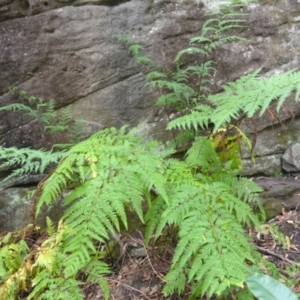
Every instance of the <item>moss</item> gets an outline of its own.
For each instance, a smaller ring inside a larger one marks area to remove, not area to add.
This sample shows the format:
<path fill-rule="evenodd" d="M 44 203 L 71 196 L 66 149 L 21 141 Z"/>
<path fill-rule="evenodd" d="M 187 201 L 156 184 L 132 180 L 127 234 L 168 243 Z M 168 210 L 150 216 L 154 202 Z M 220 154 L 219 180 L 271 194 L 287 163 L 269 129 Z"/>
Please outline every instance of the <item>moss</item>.
<path fill-rule="evenodd" d="M 298 137 L 298 133 L 299 133 L 297 129 L 289 126 L 286 129 L 278 130 L 278 132 L 275 137 L 280 146 L 283 146 L 281 147 L 286 148 L 288 144 L 292 141 L 296 141 Z"/>

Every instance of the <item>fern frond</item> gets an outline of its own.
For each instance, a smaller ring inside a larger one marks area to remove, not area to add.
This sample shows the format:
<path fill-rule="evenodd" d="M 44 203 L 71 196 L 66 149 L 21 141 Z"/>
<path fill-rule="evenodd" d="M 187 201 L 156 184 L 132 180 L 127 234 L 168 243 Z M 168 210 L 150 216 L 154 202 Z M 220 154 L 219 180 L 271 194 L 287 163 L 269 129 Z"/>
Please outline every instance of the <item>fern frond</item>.
<path fill-rule="evenodd" d="M 68 300 L 83 300 L 83 298 L 79 285 L 83 283 L 73 278 L 66 279 L 62 277 L 57 276 L 57 277 L 54 276 L 46 270 L 42 270 L 42 271 L 38 273 L 36 277 L 34 278 L 32 283 L 34 288 L 28 297 L 28 299 L 47 300 L 51 299 Z"/>
<path fill-rule="evenodd" d="M 140 51 L 144 50 L 143 49 L 143 47 L 141 45 L 137 44 L 133 44 L 129 46 L 128 50 L 131 54 L 135 56 L 139 55 Z"/>
<path fill-rule="evenodd" d="M 155 71 L 150 72 L 147 76 L 147 80 L 150 81 L 151 82 L 152 80 L 156 80 L 165 78 L 167 77 L 166 74 L 165 74 L 161 72 Z M 149 85 L 149 82 L 146 85 L 146 86 Z"/>
<path fill-rule="evenodd" d="M 18 110 L 27 112 L 28 114 L 29 115 L 34 118 L 37 118 L 37 112 L 28 106 L 20 103 L 14 103 L 4 106 L 0 107 L 0 111 L 14 111 Z"/>
<path fill-rule="evenodd" d="M 177 128 L 185 130 L 188 129 L 193 129 L 197 130 L 201 128 L 207 128 L 211 121 L 211 117 L 214 113 L 214 109 L 210 106 L 206 105 L 202 105 L 195 108 L 197 109 L 192 110 L 190 114 L 175 119 L 168 123 L 167 128 L 168 129 Z"/>
<path fill-rule="evenodd" d="M 174 62 L 176 62 L 180 60 L 182 56 L 186 54 L 190 55 L 197 54 L 207 55 L 211 52 L 209 50 L 195 47 L 190 47 L 188 48 L 187 48 L 178 52 L 175 58 Z"/>
<path fill-rule="evenodd" d="M 168 196 L 165 187 L 164 171 L 166 166 L 163 160 L 163 155 L 158 152 L 156 143 L 141 143 L 141 139 L 134 136 L 133 132 L 126 134 L 123 127 L 119 132 L 113 128 L 96 133 L 87 140 L 80 143 L 71 148 L 65 158 L 42 187 L 41 196 L 38 206 L 38 211 L 44 203 L 49 205 L 55 202 L 58 197 L 67 186 L 68 181 L 79 180 L 78 184 L 65 199 L 64 203 L 69 206 L 63 217 L 65 229 L 64 237 L 62 241 L 64 245 L 63 250 L 65 257 L 64 277 L 68 278 L 76 275 L 79 269 L 85 268 L 97 251 L 92 241 L 103 242 L 108 239 L 110 231 L 113 235 L 116 230 L 120 230 L 120 221 L 127 227 L 127 220 L 125 207 L 129 206 L 134 208 L 139 217 L 143 221 L 142 201 L 144 196 L 150 198 L 150 190 L 154 187 L 167 204 Z"/>
<path fill-rule="evenodd" d="M 278 101 L 277 110 L 281 108 L 284 100 L 295 90 L 298 95 L 300 87 L 300 72 L 291 71 L 268 78 L 258 78 L 259 69 L 253 73 L 242 77 L 235 82 L 228 83 L 224 87 L 224 92 L 222 93 L 208 96 L 208 101 L 216 108 L 211 109 L 206 106 L 200 105 L 188 115 L 182 117 L 170 122 L 167 127 L 168 129 L 176 127 L 181 128 L 205 128 L 211 122 L 214 126 L 214 133 L 222 126 L 238 118 L 240 114 L 245 113 L 249 119 L 257 112 L 261 115 L 264 113 L 273 101 Z"/>
<path fill-rule="evenodd" d="M 165 291 L 176 290 L 178 285 L 177 278 L 174 282 L 174 276 L 184 270 L 188 275 L 188 281 L 192 283 L 196 281 L 201 285 L 201 292 L 198 296 L 208 292 L 209 297 L 213 294 L 222 294 L 224 290 L 232 286 L 241 286 L 249 270 L 246 261 L 254 261 L 254 257 L 251 253 L 252 250 L 249 246 L 247 238 L 243 238 L 243 228 L 227 204 L 232 195 L 229 191 L 228 187 L 220 183 L 215 182 L 213 186 L 207 185 L 199 185 L 199 187 L 183 186 L 172 198 L 171 206 L 167 208 L 162 217 L 167 219 L 169 224 L 179 224 L 179 241 L 174 254 L 171 270 L 165 278 L 168 282 Z M 244 208 L 244 204 L 237 208 L 239 215 Z M 236 236 L 242 237 L 237 241 Z M 235 239 L 235 243 L 231 242 Z M 235 271 L 237 268 L 239 272 Z"/>
<path fill-rule="evenodd" d="M 65 156 L 65 152 L 61 151 L 56 153 L 50 151 L 46 151 L 30 149 L 26 148 L 18 149 L 16 147 L 12 147 L 8 148 L 0 147 L 0 159 L 2 162 L 0 168 L 15 167 L 11 174 L 4 179 L 5 181 L 13 177 L 19 176 L 23 174 L 38 173 L 42 174 L 50 164 L 55 164 Z"/>
<path fill-rule="evenodd" d="M 192 168 L 200 168 L 202 173 L 209 174 L 213 173 L 213 170 L 221 167 L 221 162 L 216 152 L 212 146 L 212 141 L 205 137 L 197 137 L 194 142 L 191 148 L 188 150 L 185 161 Z"/>

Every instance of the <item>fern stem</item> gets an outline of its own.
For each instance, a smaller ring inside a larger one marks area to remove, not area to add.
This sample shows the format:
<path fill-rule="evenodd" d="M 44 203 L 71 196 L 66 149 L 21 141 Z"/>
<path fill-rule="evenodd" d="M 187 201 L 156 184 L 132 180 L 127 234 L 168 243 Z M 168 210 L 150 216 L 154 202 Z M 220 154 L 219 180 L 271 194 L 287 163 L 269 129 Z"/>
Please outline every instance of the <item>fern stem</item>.
<path fill-rule="evenodd" d="M 173 139 L 175 143 L 176 151 L 178 147 L 178 143 L 177 142 L 175 133 L 174 128 L 171 128 L 171 131 Z M 171 120 L 170 115 L 166 106 L 164 105 L 163 107 L 165 112 L 167 116 L 168 122 L 172 121 Z M 156 90 L 160 96 L 162 95 L 160 91 L 159 91 L 157 87 L 156 86 Z"/>
<path fill-rule="evenodd" d="M 197 94 L 197 101 L 200 101 L 201 90 L 203 78 L 203 70 L 199 79 Z M 206 54 L 205 53 L 204 59 L 202 65 L 204 65 L 206 63 L 208 58 Z"/>

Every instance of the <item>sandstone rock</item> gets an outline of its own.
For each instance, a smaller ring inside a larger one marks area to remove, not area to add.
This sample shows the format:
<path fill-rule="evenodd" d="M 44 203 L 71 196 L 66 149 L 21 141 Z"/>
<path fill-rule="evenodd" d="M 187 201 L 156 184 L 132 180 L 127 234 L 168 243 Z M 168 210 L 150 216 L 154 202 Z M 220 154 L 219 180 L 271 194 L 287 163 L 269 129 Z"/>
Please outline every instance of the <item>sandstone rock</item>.
<path fill-rule="evenodd" d="M 11 189 L 8 189 L 0 192 L 0 232 L 7 231 L 12 231 L 21 228 L 29 223 L 31 206 L 29 202 L 23 202 L 19 199 L 21 199 L 25 196 L 26 190 L 23 188 L 15 188 Z"/>
<path fill-rule="evenodd" d="M 292 143 L 285 152 L 282 157 L 282 166 L 285 171 L 291 173 L 300 171 L 300 143 L 296 142 L 298 143 Z"/>
<path fill-rule="evenodd" d="M 244 144 L 242 148 L 242 165 L 244 170 L 244 174 L 251 175 L 258 174 L 262 174 L 270 176 L 278 174 L 282 172 L 296 172 L 295 170 L 287 169 L 283 156 L 288 146 L 294 141 L 298 139 L 300 128 L 300 118 L 296 118 L 295 120 L 288 120 L 280 124 L 276 124 L 272 126 L 266 127 L 262 130 L 256 133 L 249 133 L 252 130 L 249 130 L 248 135 L 255 145 L 254 154 L 255 158 L 255 162 L 252 162 L 251 158 L 251 154 L 248 148 Z M 263 124 L 262 120 L 259 124 Z"/>
<path fill-rule="evenodd" d="M 280 154 L 275 154 L 273 155 L 268 155 L 261 157 L 255 157 L 254 161 L 250 158 L 242 160 L 242 170 L 243 168 L 242 174 L 245 175 L 249 176 L 258 175 L 262 175 L 273 176 L 281 173 L 281 159 L 282 155 Z"/>
<path fill-rule="evenodd" d="M 26 226 L 33 221 L 31 217 L 33 204 L 32 201 L 26 200 L 26 194 L 34 188 L 32 187 L 13 187 L 0 191 L 0 232 L 7 231 L 12 231 L 20 229 Z M 49 216 L 54 223 L 58 222 L 63 213 L 63 210 L 60 204 L 59 200 L 51 209 L 44 207 L 39 215 L 36 220 L 36 225 L 46 228 L 46 216 Z"/>
<path fill-rule="evenodd" d="M 300 183 L 298 177 L 272 178 L 262 177 L 255 180 L 255 181 L 264 191 L 260 194 L 260 198 L 264 207 L 268 219 L 272 218 L 281 213 L 283 208 L 286 211 L 297 209 L 299 210 L 300 192 Z"/>
<path fill-rule="evenodd" d="M 44 174 L 35 174 L 37 175 L 30 174 L 26 174 L 21 176 L 15 177 L 13 177 L 7 180 L 2 180 L 6 177 L 4 175 L 2 179 L 0 176 L 0 191 L 4 190 L 11 187 L 20 186 L 24 186 L 35 185 L 41 181 L 45 176 Z M 1 176 L 1 171 L 0 174 Z"/>

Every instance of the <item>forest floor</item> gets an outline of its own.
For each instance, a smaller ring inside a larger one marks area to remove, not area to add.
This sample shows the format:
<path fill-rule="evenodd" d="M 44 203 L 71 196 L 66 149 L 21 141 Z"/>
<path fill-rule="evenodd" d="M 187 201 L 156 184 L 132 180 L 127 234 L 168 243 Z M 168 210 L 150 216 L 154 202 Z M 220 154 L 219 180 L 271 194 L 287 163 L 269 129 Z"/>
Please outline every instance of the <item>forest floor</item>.
<path fill-rule="evenodd" d="M 186 288 L 186 294 L 181 296 L 175 295 L 164 297 L 162 290 L 164 283 L 163 277 L 167 272 L 170 267 L 174 244 L 166 241 L 161 241 L 155 246 L 145 246 L 141 232 L 132 235 L 122 234 L 119 237 L 119 244 L 120 252 L 117 260 L 111 262 L 113 271 L 111 276 L 107 277 L 111 289 L 110 296 L 110 300 L 142 300 L 146 299 L 169 300 L 183 300 L 188 298 L 189 287 Z M 263 256 L 267 260 L 277 265 L 281 273 L 291 278 L 292 277 L 298 280 L 298 284 L 291 287 L 294 292 L 300 292 L 300 211 L 292 211 L 286 212 L 283 210 L 281 214 L 270 220 L 265 225 L 266 231 L 264 234 L 257 231 L 253 231 L 246 233 L 252 238 L 252 243 Z M 86 300 L 100 300 L 104 299 L 101 291 L 97 285 L 87 285 L 82 289 Z M 293 261 L 297 266 L 296 270 L 287 272 L 287 268 Z M 281 234 L 273 230 L 272 224 L 277 224 Z"/>

